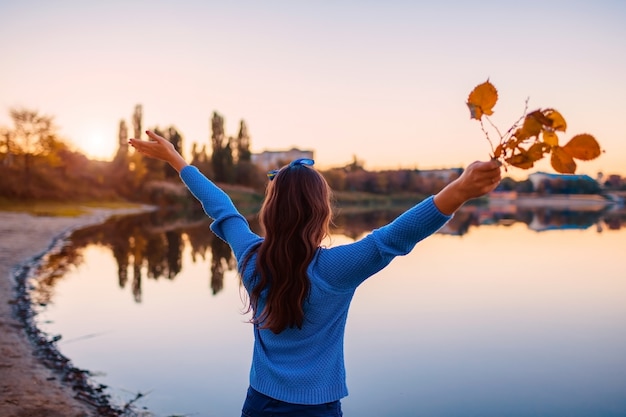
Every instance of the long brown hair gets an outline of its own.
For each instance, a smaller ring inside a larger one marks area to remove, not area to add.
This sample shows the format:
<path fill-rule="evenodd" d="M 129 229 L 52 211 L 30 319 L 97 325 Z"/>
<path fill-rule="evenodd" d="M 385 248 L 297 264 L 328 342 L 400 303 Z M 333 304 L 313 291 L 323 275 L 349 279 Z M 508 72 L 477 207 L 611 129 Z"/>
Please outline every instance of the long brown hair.
<path fill-rule="evenodd" d="M 258 280 L 250 294 L 250 304 L 255 316 L 252 322 L 275 333 L 279 333 L 288 327 L 302 328 L 304 320 L 304 305 L 310 289 L 310 281 L 307 272 L 307 268 L 323 239 L 328 235 L 332 214 L 330 189 L 326 181 L 320 173 L 306 166 L 290 164 L 279 171 L 268 185 L 264 202 L 259 214 L 260 222 L 265 231 L 265 239 L 257 249 L 256 268 Z M 258 303 L 262 293 L 266 299 L 263 311 L 257 312 Z"/>

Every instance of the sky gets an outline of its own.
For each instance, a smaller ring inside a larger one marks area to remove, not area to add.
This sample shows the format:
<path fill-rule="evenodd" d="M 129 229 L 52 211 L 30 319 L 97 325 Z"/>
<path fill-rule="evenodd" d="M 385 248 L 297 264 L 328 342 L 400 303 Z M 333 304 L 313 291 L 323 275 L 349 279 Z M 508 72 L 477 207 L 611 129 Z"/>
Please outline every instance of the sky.
<path fill-rule="evenodd" d="M 371 170 L 405 168 L 431 169 L 467 166 L 471 161 L 488 159 L 491 148 L 476 120 L 471 120 L 466 102 L 470 90 L 489 78 L 500 94 L 491 121 L 504 132 L 523 115 L 526 99 L 530 110 L 555 107 L 565 118 L 569 128 L 560 138 L 561 145 L 580 132 L 594 135 L 605 152 L 596 160 L 578 163 L 577 174 L 626 174 L 626 23 L 626 1 L 425 1 L 413 0 L 219 1 L 70 1 L 0 0 L 0 126 L 10 126 L 9 109 L 28 108 L 53 117 L 62 137 L 79 150 L 96 159 L 110 159 L 116 150 L 119 121 L 123 119 L 130 125 L 135 104 L 142 104 L 145 128 L 174 126 L 184 137 L 184 153 L 189 159 L 192 142 L 210 146 L 210 120 L 214 110 L 224 117 L 226 134 L 236 137 L 241 119 L 248 125 L 252 151 L 299 149 L 313 150 L 318 168 L 349 164 L 355 157 Z M 529 171 L 512 168 L 508 175 L 521 177 L 537 170 L 552 171 L 546 158 Z"/>

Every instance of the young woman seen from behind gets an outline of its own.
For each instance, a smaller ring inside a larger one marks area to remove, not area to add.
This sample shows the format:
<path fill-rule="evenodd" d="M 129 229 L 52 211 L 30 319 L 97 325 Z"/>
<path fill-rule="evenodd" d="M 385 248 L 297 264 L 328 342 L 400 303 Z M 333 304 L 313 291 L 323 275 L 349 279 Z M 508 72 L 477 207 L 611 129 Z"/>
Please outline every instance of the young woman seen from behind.
<path fill-rule="evenodd" d="M 409 209 L 388 224 L 373 231 L 358 241 L 333 247 L 322 247 L 321 243 L 328 234 L 332 215 L 330 190 L 323 176 L 313 168 L 313 160 L 299 159 L 278 170 L 270 172 L 266 195 L 259 217 L 264 231 L 263 237 L 252 232 L 246 220 L 237 210 L 228 196 L 194 167 L 188 164 L 167 140 L 148 130 L 149 141 L 130 139 L 130 144 L 143 155 L 165 161 L 178 171 L 184 184 L 201 203 L 207 215 L 213 219 L 211 230 L 229 244 L 236 258 L 243 284 L 249 296 L 254 336 L 254 343 L 248 390 L 241 417 L 290 416 L 342 416 L 340 400 L 348 395 L 345 372 L 343 349 L 344 331 L 350 302 L 357 287 L 364 281 L 388 265 L 395 257 L 409 253 L 418 242 L 439 230 L 466 201 L 483 195 L 493 190 L 501 180 L 500 165 L 497 161 L 475 162 L 469 165 L 460 176 L 435 195 Z"/>

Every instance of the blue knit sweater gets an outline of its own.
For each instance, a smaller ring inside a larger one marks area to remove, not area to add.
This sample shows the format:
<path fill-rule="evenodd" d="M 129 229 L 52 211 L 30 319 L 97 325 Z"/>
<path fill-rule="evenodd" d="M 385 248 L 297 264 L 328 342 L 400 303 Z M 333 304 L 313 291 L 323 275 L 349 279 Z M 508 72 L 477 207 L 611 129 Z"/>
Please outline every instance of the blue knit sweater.
<path fill-rule="evenodd" d="M 358 241 L 334 247 L 318 249 L 307 270 L 311 284 L 309 297 L 304 306 L 305 321 L 301 329 L 289 328 L 278 334 L 254 326 L 254 346 L 250 377 L 250 385 L 259 392 L 276 399 L 296 404 L 319 404 L 338 400 L 348 395 L 345 372 L 343 347 L 344 331 L 350 302 L 358 285 L 390 263 L 394 257 L 409 253 L 419 241 L 434 233 L 451 218 L 440 212 L 430 197 L 408 210 L 386 226 L 377 229 Z M 230 245 L 239 265 L 251 249 L 261 242 L 262 238 L 251 231 L 247 221 L 237 210 L 228 196 L 194 167 L 188 165 L 180 173 L 181 178 L 192 193 L 201 203 L 207 215 L 214 220 L 210 229 Z M 256 255 L 252 255 L 242 276 L 243 284 L 248 292 L 252 291 Z M 264 309 L 264 299 L 259 299 L 258 312 Z"/>

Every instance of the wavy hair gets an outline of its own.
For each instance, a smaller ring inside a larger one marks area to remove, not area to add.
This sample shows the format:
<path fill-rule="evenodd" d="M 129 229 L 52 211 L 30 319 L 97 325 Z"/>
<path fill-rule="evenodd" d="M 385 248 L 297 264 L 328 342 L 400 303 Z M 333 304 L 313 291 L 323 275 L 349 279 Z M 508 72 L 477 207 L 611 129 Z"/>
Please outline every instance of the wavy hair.
<path fill-rule="evenodd" d="M 249 309 L 254 311 L 252 323 L 278 334 L 288 327 L 302 328 L 304 321 L 304 304 L 309 294 L 310 284 L 307 269 L 320 244 L 328 234 L 332 218 L 331 191 L 324 177 L 317 171 L 306 166 L 291 164 L 279 170 L 267 186 L 265 199 L 259 214 L 259 220 L 265 232 L 265 238 L 256 251 L 256 272 L 258 280 L 250 293 Z M 265 299 L 265 306 L 261 312 L 256 311 L 261 297 Z"/>

